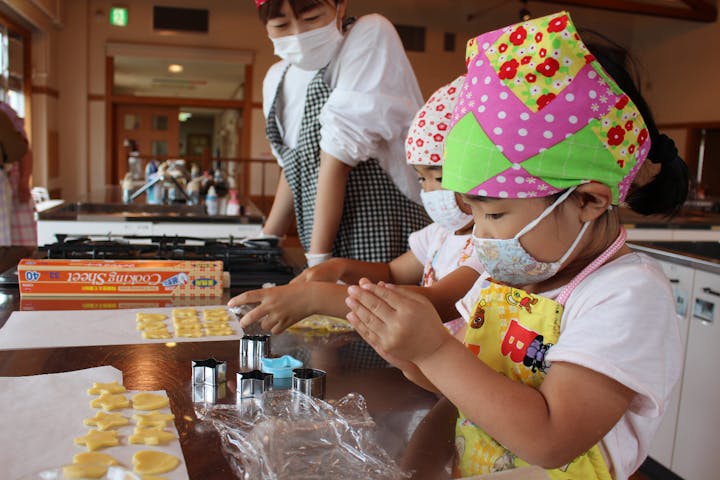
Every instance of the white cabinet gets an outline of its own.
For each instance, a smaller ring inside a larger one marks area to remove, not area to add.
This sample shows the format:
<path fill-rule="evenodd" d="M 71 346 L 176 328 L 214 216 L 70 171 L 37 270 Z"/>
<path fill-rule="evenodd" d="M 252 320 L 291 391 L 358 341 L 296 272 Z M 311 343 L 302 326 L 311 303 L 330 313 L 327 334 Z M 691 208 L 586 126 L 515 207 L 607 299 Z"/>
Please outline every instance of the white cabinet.
<path fill-rule="evenodd" d="M 718 467 L 717 454 L 720 443 L 720 376 L 718 369 L 720 361 L 720 275 L 699 270 L 695 270 L 693 296 L 689 305 L 690 323 L 688 332 L 686 360 L 680 398 L 672 464 L 672 470 L 686 480 L 702 480 L 718 478 Z"/>
<path fill-rule="evenodd" d="M 681 335 L 684 350 L 687 344 L 689 321 L 691 315 L 689 307 L 691 300 L 695 270 L 689 267 L 663 261 L 659 261 L 673 288 L 679 330 Z M 671 470 L 673 455 L 682 383 L 682 379 L 676 386 L 666 407 L 663 419 L 654 437 L 649 449 L 649 456 L 667 468 Z"/>

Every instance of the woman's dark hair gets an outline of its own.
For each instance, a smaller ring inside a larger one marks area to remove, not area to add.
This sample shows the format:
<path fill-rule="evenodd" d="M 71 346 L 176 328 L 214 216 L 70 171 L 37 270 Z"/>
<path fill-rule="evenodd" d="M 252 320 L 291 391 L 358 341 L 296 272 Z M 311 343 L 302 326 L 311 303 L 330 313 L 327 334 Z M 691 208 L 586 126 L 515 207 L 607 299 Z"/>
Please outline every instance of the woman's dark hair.
<path fill-rule="evenodd" d="M 289 0 L 290 6 L 296 17 L 304 12 L 312 9 L 321 4 L 326 4 L 334 6 L 337 5 L 339 0 Z M 270 20 L 279 16 L 284 0 L 269 0 L 258 9 L 258 13 L 260 18 L 263 23 L 266 23 Z"/>
<path fill-rule="evenodd" d="M 647 160 L 661 166 L 659 173 L 649 182 L 643 185 L 632 185 L 625 201 L 632 210 L 643 215 L 660 214 L 671 216 L 677 214 L 687 198 L 689 186 L 689 174 L 687 166 L 679 155 L 674 143 L 668 136 L 660 133 L 658 129 L 650 109 L 640 92 L 639 88 L 626 67 L 627 63 L 636 64 L 623 48 L 596 32 L 590 31 L 580 32 L 587 42 L 587 47 L 602 66 L 634 103 L 645 121 L 651 139 L 651 147 Z M 605 44 L 591 41 L 591 37 L 601 39 Z"/>

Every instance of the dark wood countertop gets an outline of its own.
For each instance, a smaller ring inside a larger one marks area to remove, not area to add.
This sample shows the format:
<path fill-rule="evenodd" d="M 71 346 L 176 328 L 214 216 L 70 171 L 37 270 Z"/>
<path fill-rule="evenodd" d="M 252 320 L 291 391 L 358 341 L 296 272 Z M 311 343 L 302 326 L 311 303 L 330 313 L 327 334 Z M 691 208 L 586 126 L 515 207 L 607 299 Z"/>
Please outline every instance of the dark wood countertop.
<path fill-rule="evenodd" d="M 670 218 L 659 215 L 644 216 L 636 213 L 626 208 L 620 208 L 620 220 L 628 228 L 651 228 L 674 229 L 720 229 L 720 214 L 716 213 L 691 210 L 683 210 L 677 216 Z"/>
<path fill-rule="evenodd" d="M 228 394 L 222 403 L 233 403 L 235 398 L 235 373 L 238 369 L 239 341 L 177 343 L 172 349 L 164 344 L 152 344 L 13 350 L 0 351 L 0 376 L 21 376 L 62 372 L 108 365 L 122 370 L 126 388 L 141 390 L 165 390 L 169 397 L 190 479 L 208 480 L 235 478 L 222 453 L 219 435 L 214 429 L 196 418 L 191 389 L 191 361 L 213 357 L 228 362 Z M 377 425 L 375 431 L 377 441 L 397 462 L 406 452 L 406 447 L 419 419 L 439 402 L 436 396 L 412 384 L 396 368 L 386 368 L 381 358 L 355 333 L 312 335 L 295 332 L 272 336 L 272 353 L 278 355 L 287 353 L 306 360 L 306 365 L 328 371 L 326 399 L 338 399 L 350 392 L 358 392 L 365 397 L 369 411 Z M 447 450 L 453 445 L 449 428 L 448 436 L 440 441 L 435 429 L 430 443 L 411 441 L 414 451 L 412 458 L 427 461 L 438 458 L 438 448 Z M 0 289 L 0 327 L 4 324 L 10 314 L 19 308 L 19 292 L 15 289 Z M 25 248 L 0 248 L 0 266 L 10 267 L 33 250 Z M 226 297 L 213 303 L 225 302 L 234 292 L 226 292 Z M 450 426 L 451 417 L 443 420 L 444 427 Z M 431 478 L 447 478 L 443 473 Z M 0 443 L 12 440 L 0 437 Z"/>

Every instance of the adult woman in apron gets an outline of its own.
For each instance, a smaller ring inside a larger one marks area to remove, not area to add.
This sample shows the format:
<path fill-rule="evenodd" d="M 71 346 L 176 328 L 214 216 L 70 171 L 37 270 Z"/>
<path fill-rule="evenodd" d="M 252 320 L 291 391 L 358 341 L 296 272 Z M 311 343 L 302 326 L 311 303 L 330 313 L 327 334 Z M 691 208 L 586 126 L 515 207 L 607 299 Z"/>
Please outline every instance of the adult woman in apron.
<path fill-rule="evenodd" d="M 287 232 L 294 211 L 299 237 L 311 266 L 334 256 L 353 258 L 366 261 L 386 262 L 406 251 L 408 235 L 430 222 L 418 201 L 419 190 L 414 174 L 404 162 L 403 143 L 409 122 L 423 103 L 417 83 L 398 36 L 391 24 L 380 15 L 368 15 L 349 25 L 342 22 L 348 0 L 256 0 L 260 17 L 265 23 L 277 55 L 284 59 L 268 70 L 263 89 L 268 139 L 282 169 L 274 202 L 263 231 L 267 235 L 282 236 Z"/>

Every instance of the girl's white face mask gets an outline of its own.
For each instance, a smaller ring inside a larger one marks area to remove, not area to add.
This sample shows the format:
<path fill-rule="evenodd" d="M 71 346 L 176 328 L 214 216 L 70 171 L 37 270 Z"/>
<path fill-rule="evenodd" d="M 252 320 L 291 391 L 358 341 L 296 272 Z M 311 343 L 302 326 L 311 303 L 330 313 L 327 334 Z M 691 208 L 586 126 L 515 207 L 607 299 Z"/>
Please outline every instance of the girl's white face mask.
<path fill-rule="evenodd" d="M 450 232 L 454 232 L 470 224 L 473 220 L 473 215 L 463 212 L 457 204 L 455 193 L 450 190 L 435 190 L 429 192 L 421 191 L 421 199 L 425 209 L 432 220 Z"/>
<path fill-rule="evenodd" d="M 334 19 L 328 25 L 295 35 L 284 36 L 277 38 L 270 38 L 274 46 L 274 53 L 281 58 L 301 69 L 310 71 L 317 70 L 327 65 L 333 59 L 343 40 L 343 36 L 337 27 L 337 23 Z"/>
<path fill-rule="evenodd" d="M 473 232 L 472 240 L 477 257 L 481 261 L 486 272 L 495 280 L 513 286 L 523 286 L 547 280 L 557 274 L 563 264 L 575 249 L 582 238 L 590 222 L 585 222 L 573 243 L 566 252 L 557 262 L 544 262 L 536 260 L 520 243 L 520 237 L 532 229 L 570 195 L 575 187 L 566 192 L 547 208 L 534 220 L 527 225 L 511 239 L 495 239 L 477 238 Z"/>

